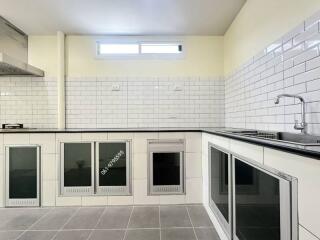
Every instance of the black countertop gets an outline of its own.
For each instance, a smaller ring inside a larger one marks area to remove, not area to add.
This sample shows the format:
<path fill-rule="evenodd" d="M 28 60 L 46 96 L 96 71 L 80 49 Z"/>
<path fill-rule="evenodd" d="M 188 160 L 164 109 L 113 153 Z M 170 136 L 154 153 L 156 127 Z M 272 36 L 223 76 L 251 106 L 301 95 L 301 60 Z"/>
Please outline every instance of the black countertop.
<path fill-rule="evenodd" d="M 248 137 L 237 134 L 233 134 L 224 131 L 231 129 L 223 128 L 121 128 L 99 129 L 38 129 L 26 128 L 24 129 L 1 129 L 0 133 L 100 133 L 106 132 L 118 133 L 127 132 L 135 132 L 139 133 L 146 132 L 201 132 L 211 134 L 245 142 L 280 150 L 308 157 L 314 158 L 320 160 L 320 146 L 307 146 L 281 141 L 276 140 L 266 139 L 255 137 Z"/>

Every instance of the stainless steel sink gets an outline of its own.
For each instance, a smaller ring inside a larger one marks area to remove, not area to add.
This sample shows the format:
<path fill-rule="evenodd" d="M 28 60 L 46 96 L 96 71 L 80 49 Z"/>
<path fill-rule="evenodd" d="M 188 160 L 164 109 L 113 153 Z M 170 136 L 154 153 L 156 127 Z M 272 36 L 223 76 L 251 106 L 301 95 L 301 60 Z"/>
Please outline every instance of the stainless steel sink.
<path fill-rule="evenodd" d="M 320 136 L 316 136 L 307 134 L 298 134 L 286 132 L 271 132 L 267 131 L 251 130 L 228 130 L 224 132 L 235 134 L 236 134 L 248 137 L 260 138 L 265 139 L 288 143 L 301 145 L 306 146 L 320 146 Z"/>
<path fill-rule="evenodd" d="M 312 135 L 304 134 L 298 134 L 283 132 L 278 132 L 277 135 L 277 140 L 279 140 L 291 142 L 298 143 L 306 145 L 320 145 L 320 137 Z"/>

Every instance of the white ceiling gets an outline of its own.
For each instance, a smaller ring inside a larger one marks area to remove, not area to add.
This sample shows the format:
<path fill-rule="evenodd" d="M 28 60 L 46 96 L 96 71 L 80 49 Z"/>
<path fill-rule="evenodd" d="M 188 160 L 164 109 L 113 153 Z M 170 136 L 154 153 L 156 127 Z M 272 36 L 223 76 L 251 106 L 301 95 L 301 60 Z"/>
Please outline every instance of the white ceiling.
<path fill-rule="evenodd" d="M 0 15 L 8 20 L 28 34 L 54 34 L 59 30 L 69 34 L 96 34 L 129 35 L 223 35 L 226 31 L 241 8 L 246 0 L 0 0 Z"/>

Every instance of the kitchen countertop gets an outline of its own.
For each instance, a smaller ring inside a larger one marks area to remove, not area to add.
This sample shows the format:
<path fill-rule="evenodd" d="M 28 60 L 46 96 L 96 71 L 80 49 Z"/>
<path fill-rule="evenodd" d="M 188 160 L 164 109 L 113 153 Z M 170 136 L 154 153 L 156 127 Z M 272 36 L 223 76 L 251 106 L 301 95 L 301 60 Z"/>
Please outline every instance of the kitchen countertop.
<path fill-rule="evenodd" d="M 243 136 L 238 134 L 228 133 L 224 131 L 231 129 L 225 128 L 121 128 L 99 129 L 40 129 L 26 128 L 24 129 L 1 129 L 0 133 L 92 133 L 111 132 L 115 133 L 128 132 L 201 132 L 215 135 L 225 137 L 232 139 L 250 143 L 284 151 L 291 153 L 302 155 L 308 157 L 314 158 L 320 160 L 320 146 L 307 146 L 276 140 L 265 139 L 256 137 L 251 137 Z"/>

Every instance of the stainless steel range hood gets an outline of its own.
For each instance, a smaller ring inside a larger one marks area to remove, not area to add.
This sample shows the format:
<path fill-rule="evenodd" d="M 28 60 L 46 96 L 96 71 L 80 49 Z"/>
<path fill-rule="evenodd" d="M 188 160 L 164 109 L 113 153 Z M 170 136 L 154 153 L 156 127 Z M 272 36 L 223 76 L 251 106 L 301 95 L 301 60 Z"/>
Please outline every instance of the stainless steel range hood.
<path fill-rule="evenodd" d="M 43 77 L 44 73 L 42 70 L 30 65 L 27 63 L 28 55 L 28 36 L 9 22 L 0 16 L 0 76 L 30 76 Z"/>

